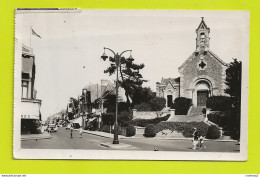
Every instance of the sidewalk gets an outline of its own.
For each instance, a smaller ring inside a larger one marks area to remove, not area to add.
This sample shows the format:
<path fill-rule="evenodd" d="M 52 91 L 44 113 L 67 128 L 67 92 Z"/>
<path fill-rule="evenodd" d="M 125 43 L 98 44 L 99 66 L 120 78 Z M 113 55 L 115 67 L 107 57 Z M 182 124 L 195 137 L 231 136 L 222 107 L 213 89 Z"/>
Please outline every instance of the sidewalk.
<path fill-rule="evenodd" d="M 102 137 L 109 138 L 113 138 L 114 136 L 114 134 L 108 133 L 106 132 L 94 131 L 85 130 L 82 132 L 86 133 Z M 182 138 L 166 137 L 155 137 L 153 138 L 149 138 L 150 139 L 163 140 L 188 140 L 190 141 L 194 138 Z M 118 135 L 118 138 L 121 139 L 148 139 L 148 138 L 147 138 L 143 136 L 138 136 L 128 137 L 120 135 Z M 221 138 L 220 139 L 212 140 L 208 139 L 204 139 L 204 141 L 210 141 L 227 142 L 237 142 L 237 140 L 228 140 Z"/>
<path fill-rule="evenodd" d="M 49 134 L 49 133 L 45 131 L 44 133 L 40 134 L 31 134 L 21 135 L 21 141 L 32 140 L 37 140 L 35 141 L 42 139 L 49 139 L 53 137 Z"/>

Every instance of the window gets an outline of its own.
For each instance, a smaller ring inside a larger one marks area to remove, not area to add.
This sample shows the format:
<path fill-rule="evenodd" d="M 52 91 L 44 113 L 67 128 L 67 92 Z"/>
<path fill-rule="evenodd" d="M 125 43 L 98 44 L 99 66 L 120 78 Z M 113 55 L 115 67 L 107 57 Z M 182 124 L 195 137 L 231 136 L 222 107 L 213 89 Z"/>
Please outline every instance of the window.
<path fill-rule="evenodd" d="M 22 98 L 28 98 L 28 81 L 22 81 Z"/>
<path fill-rule="evenodd" d="M 204 44 L 205 42 L 205 35 L 206 34 L 202 33 L 201 34 L 200 40 L 201 44 Z"/>

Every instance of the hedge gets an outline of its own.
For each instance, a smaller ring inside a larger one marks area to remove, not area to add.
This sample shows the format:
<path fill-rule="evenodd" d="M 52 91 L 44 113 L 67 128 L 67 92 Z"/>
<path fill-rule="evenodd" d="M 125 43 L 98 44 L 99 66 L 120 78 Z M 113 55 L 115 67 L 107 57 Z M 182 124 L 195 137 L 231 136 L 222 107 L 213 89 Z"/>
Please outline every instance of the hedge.
<path fill-rule="evenodd" d="M 221 134 L 219 128 L 215 125 L 213 124 L 209 126 L 206 136 L 206 138 L 211 139 L 218 139 L 219 138 Z"/>
<path fill-rule="evenodd" d="M 184 137 L 193 137 L 194 127 L 196 127 L 199 135 L 204 136 L 206 136 L 208 129 L 209 126 L 206 123 L 202 122 L 161 122 L 156 125 L 156 133 L 157 133 L 163 130 L 168 129 L 172 131 L 176 131 L 183 134 Z"/>
<path fill-rule="evenodd" d="M 136 130 L 134 126 L 132 125 L 128 125 L 126 129 L 126 136 L 129 137 L 134 136 L 136 134 Z"/>
<path fill-rule="evenodd" d="M 149 124 L 156 124 L 163 121 L 167 121 L 169 119 L 170 115 L 170 114 L 167 115 L 163 117 L 160 117 L 152 119 L 136 119 L 132 120 L 129 122 L 128 123 L 135 126 L 145 127 Z"/>
<path fill-rule="evenodd" d="M 134 105 L 133 109 L 137 109 L 139 111 L 151 111 L 151 109 L 152 109 L 150 105 L 146 103 L 140 103 L 142 104 Z"/>
<path fill-rule="evenodd" d="M 223 128 L 226 128 L 228 126 L 228 122 L 229 120 L 227 114 L 227 113 L 220 111 L 222 112 L 212 112 L 207 115 L 209 121 L 213 122 L 214 123 Z"/>
<path fill-rule="evenodd" d="M 230 97 L 222 96 L 211 96 L 213 97 L 209 97 L 206 102 L 206 107 L 211 109 L 211 111 L 228 111 L 231 107 L 231 99 Z"/>
<path fill-rule="evenodd" d="M 157 132 L 156 130 L 156 126 L 152 124 L 149 124 L 145 127 L 144 136 L 149 137 L 155 137 Z"/>
<path fill-rule="evenodd" d="M 192 107 L 192 100 L 188 98 L 182 97 L 177 97 L 174 101 L 174 102 L 171 106 L 172 109 L 175 109 L 175 114 L 178 115 L 187 115 L 188 111 L 190 107 L 191 105 Z"/>

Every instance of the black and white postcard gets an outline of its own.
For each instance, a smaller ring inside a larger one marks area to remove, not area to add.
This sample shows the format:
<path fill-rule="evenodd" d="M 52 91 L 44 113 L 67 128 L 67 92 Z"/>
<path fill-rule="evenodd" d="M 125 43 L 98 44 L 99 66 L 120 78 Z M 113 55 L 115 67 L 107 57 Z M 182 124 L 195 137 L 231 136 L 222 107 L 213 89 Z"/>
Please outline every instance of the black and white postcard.
<path fill-rule="evenodd" d="M 144 10 L 98 10 L 64 9 L 15 9 L 15 57 L 14 80 L 14 144 L 13 151 L 15 159 L 83 159 L 126 160 L 176 160 L 247 161 L 249 47 L 249 23 L 250 15 L 248 11 Z"/>

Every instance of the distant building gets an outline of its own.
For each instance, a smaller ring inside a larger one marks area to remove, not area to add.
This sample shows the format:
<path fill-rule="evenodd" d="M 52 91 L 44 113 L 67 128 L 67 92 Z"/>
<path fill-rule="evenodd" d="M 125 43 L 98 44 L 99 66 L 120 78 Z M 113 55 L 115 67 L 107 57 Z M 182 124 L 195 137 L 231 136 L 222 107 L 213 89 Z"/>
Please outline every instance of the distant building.
<path fill-rule="evenodd" d="M 196 30 L 197 37 L 196 40 L 196 49 L 184 63 L 179 67 L 180 78 L 181 79 L 177 80 L 173 78 L 166 79 L 162 79 L 161 82 L 156 84 L 156 91 L 158 96 L 166 98 L 167 102 L 165 107 L 169 107 L 172 101 L 178 96 L 192 99 L 192 102 L 195 107 L 200 106 L 205 106 L 207 98 L 216 95 L 226 95 L 224 91 L 226 87 L 225 82 L 225 72 L 227 65 L 226 63 L 210 50 L 210 39 L 209 35 L 210 31 L 203 18 L 202 18 L 201 22 Z"/>
<path fill-rule="evenodd" d="M 21 69 L 21 129 L 22 133 L 34 133 L 37 127 L 37 126 L 41 120 L 41 114 L 40 110 L 41 104 L 41 100 L 37 99 L 36 100 L 36 96 L 37 92 L 34 87 L 35 81 L 36 68 L 35 63 L 35 56 L 34 56 L 32 48 L 26 46 L 22 44 Z"/>
<path fill-rule="evenodd" d="M 173 102 L 175 99 L 175 98 L 179 97 L 179 78 L 162 78 L 161 81 L 156 83 L 156 96 L 159 97 L 164 97 L 166 100 L 166 107 L 170 107 Z"/>

